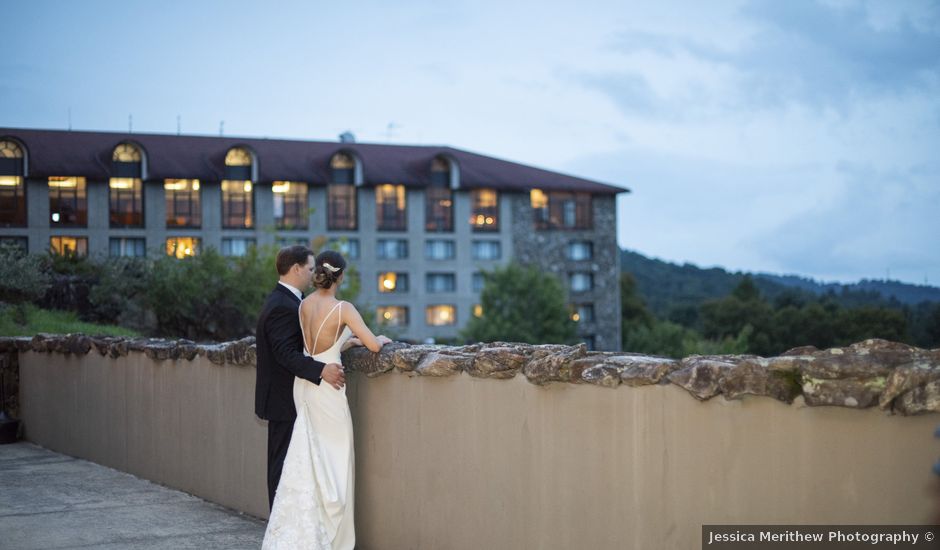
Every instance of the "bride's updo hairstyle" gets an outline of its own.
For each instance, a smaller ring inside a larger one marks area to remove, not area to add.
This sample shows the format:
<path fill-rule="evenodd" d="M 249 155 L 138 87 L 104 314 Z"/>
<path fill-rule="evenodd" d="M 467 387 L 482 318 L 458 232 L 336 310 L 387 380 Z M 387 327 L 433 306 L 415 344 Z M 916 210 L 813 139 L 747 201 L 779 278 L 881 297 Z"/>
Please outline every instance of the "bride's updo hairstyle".
<path fill-rule="evenodd" d="M 332 250 L 326 250 L 317 255 L 315 261 L 315 268 L 313 282 L 315 287 L 327 289 L 331 287 L 339 278 L 344 271 L 347 263 L 340 253 Z"/>

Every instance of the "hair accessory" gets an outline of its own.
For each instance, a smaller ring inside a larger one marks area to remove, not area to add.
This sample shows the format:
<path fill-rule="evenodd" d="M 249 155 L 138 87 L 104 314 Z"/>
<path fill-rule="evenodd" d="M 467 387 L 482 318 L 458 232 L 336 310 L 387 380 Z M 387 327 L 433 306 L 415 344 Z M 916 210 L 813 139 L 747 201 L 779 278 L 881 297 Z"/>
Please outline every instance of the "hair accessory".
<path fill-rule="evenodd" d="M 325 261 L 322 265 L 334 273 L 340 270 L 340 268 L 336 267 L 334 267 L 330 264 L 326 262 Z"/>

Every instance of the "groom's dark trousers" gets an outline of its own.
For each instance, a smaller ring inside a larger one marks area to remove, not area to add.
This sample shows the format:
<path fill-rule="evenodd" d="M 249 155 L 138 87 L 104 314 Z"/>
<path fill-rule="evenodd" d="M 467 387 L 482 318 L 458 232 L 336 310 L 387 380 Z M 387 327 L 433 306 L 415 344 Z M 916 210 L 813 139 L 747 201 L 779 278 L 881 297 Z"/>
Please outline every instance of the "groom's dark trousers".
<path fill-rule="evenodd" d="M 293 398 L 293 386 L 295 375 L 319 385 L 324 364 L 303 354 L 303 340 L 299 318 L 300 299 L 288 288 L 278 282 L 266 300 L 259 316 L 256 332 L 256 392 L 255 411 L 257 416 L 268 421 L 268 482 L 269 506 L 273 506 L 274 496 L 278 485 L 287 451 L 296 414 Z"/>

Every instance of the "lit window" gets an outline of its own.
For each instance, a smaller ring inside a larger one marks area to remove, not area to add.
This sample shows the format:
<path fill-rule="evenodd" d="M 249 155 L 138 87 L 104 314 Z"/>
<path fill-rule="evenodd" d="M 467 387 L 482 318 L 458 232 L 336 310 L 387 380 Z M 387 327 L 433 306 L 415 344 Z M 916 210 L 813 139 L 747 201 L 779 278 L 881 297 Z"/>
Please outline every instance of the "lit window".
<path fill-rule="evenodd" d="M 379 274 L 378 279 L 378 291 L 381 293 L 399 293 L 408 291 L 408 273 L 384 272 Z"/>
<path fill-rule="evenodd" d="M 110 238 L 109 245 L 109 252 L 111 257 L 143 257 L 146 255 L 145 238 Z"/>
<path fill-rule="evenodd" d="M 405 239 L 377 239 L 376 254 L 378 259 L 404 259 L 408 257 L 408 241 Z"/>
<path fill-rule="evenodd" d="M 166 227 L 184 227 L 197 228 L 201 226 L 200 182 L 196 179 L 167 179 L 164 184 L 166 208 Z"/>
<path fill-rule="evenodd" d="M 87 227 L 87 207 L 86 182 L 84 177 L 50 177 L 48 181 L 50 206 L 50 223 L 52 227 L 60 226 Z"/>
<path fill-rule="evenodd" d="M 307 206 L 308 186 L 305 182 L 275 181 L 272 185 L 274 216 L 276 227 L 280 229 L 306 229 L 308 225 L 308 210 Z"/>
<path fill-rule="evenodd" d="M 590 229 L 592 225 L 592 197 L 590 193 L 580 192 L 551 191 L 547 194 L 538 189 L 533 189 L 530 193 L 530 201 L 536 229 Z"/>
<path fill-rule="evenodd" d="M 483 315 L 483 309 L 481 304 L 475 304 L 473 307 L 473 315 L 476 317 L 482 317 Z"/>
<path fill-rule="evenodd" d="M 375 187 L 377 226 L 377 230 L 393 230 L 402 231 L 406 230 L 407 225 L 406 220 L 406 190 L 404 185 L 383 184 Z"/>
<path fill-rule="evenodd" d="M 408 308 L 405 306 L 379 306 L 377 309 L 377 320 L 380 324 L 384 324 L 390 326 L 404 326 L 408 324 Z"/>
<path fill-rule="evenodd" d="M 590 241 L 574 241 L 569 243 L 568 248 L 568 259 L 575 261 L 590 260 L 593 256 L 593 243 Z"/>
<path fill-rule="evenodd" d="M 498 260 L 501 256 L 501 243 L 498 241 L 473 241 L 472 246 L 472 251 L 473 259 L 478 260 Z"/>
<path fill-rule="evenodd" d="M 593 287 L 593 274 L 586 272 L 574 272 L 569 274 L 569 287 L 572 292 L 583 292 L 591 290 Z"/>
<path fill-rule="evenodd" d="M 142 156 L 140 150 L 132 144 L 128 143 L 122 143 L 115 148 L 112 155 L 112 162 L 140 163 L 142 160 Z"/>
<path fill-rule="evenodd" d="M 426 289 L 428 293 L 449 292 L 453 292 L 456 288 L 456 281 L 455 274 L 451 273 L 426 273 Z"/>
<path fill-rule="evenodd" d="M 250 247 L 255 246 L 256 242 L 254 238 L 223 238 L 221 251 L 224 256 L 243 256 L 247 254 Z"/>
<path fill-rule="evenodd" d="M 587 304 L 578 304 L 572 307 L 571 319 L 576 322 L 594 322 L 594 305 L 589 303 Z"/>
<path fill-rule="evenodd" d="M 87 256 L 88 250 L 88 240 L 84 237 L 56 236 L 50 238 L 51 250 L 56 254 L 63 256 Z"/>
<path fill-rule="evenodd" d="M 240 147 L 236 147 L 228 150 L 225 160 L 225 165 L 234 167 L 247 166 L 252 166 L 252 158 L 250 153 L 245 149 Z"/>
<path fill-rule="evenodd" d="M 454 325 L 456 322 L 456 309 L 454 305 L 431 305 L 426 308 L 426 321 L 429 326 L 441 326 Z"/>
<path fill-rule="evenodd" d="M 498 195 L 496 191 L 491 189 L 474 189 L 471 193 L 472 210 L 470 218 L 470 224 L 474 231 L 494 231 L 498 230 Z"/>
<path fill-rule="evenodd" d="M 23 149 L 16 142 L 9 140 L 1 140 L 0 145 L 0 227 L 27 226 L 27 215 L 25 187 L 23 177 L 25 173 L 25 162 Z"/>
<path fill-rule="evenodd" d="M 109 182 L 109 199 L 110 207 L 109 211 L 110 227 L 144 227 L 144 216 L 142 182 L 140 178 L 111 178 Z"/>
<path fill-rule="evenodd" d="M 222 222 L 224 228 L 253 228 L 253 187 L 252 182 L 247 180 L 241 181 L 223 180 L 221 184 L 222 194 Z"/>
<path fill-rule="evenodd" d="M 200 243 L 200 239 L 196 237 L 171 237 L 166 239 L 166 251 L 168 255 L 183 259 L 198 254 Z"/>
<path fill-rule="evenodd" d="M 425 248 L 425 257 L 429 260 L 447 260 L 455 258 L 455 243 L 451 240 L 427 240 Z"/>

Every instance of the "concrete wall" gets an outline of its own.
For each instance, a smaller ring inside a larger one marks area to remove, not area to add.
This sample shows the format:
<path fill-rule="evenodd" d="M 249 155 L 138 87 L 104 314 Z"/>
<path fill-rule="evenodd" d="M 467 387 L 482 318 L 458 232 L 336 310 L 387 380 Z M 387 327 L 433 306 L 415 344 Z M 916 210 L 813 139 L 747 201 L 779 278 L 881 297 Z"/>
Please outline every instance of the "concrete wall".
<path fill-rule="evenodd" d="M 372 379 L 353 373 L 348 391 L 356 429 L 356 523 L 360 549 L 431 548 L 625 548 L 664 549 L 699 548 L 700 526 L 707 523 L 904 524 L 929 522 L 935 514 L 931 467 L 940 452 L 933 435 L 938 416 L 892 416 L 878 410 L 790 405 L 765 397 L 698 401 L 676 385 L 610 388 L 577 384 L 534 385 L 521 376 L 506 380 L 479 379 L 463 374 L 441 378 L 391 373 Z M 214 364 L 202 355 L 191 361 L 151 361 L 142 352 L 115 359 L 92 353 L 83 356 L 20 352 L 20 397 L 26 438 L 47 448 L 104 464 L 264 518 L 267 512 L 265 485 L 265 425 L 253 416 L 254 368 Z"/>

